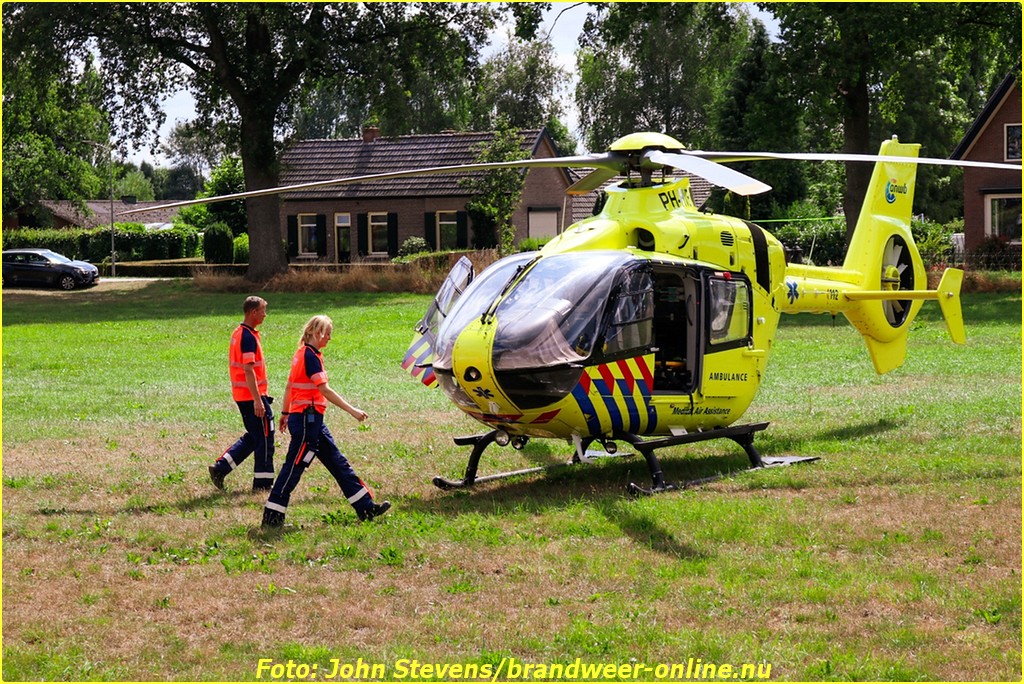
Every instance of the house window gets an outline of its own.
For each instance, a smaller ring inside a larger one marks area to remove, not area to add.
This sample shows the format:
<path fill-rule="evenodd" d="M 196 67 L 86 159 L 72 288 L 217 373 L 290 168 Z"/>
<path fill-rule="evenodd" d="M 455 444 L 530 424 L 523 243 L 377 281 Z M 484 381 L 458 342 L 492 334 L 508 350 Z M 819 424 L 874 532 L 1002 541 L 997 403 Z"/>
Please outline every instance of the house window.
<path fill-rule="evenodd" d="M 530 209 L 528 212 L 528 238 L 541 239 L 555 237 L 558 233 L 558 209 L 548 209 L 538 210 Z"/>
<path fill-rule="evenodd" d="M 350 213 L 336 213 L 334 217 L 338 259 L 341 261 L 348 261 L 352 252 L 351 245 L 351 229 L 352 225 Z"/>
<path fill-rule="evenodd" d="M 368 218 L 369 244 L 369 251 L 371 255 L 387 255 L 389 251 L 388 248 L 388 213 L 369 213 Z"/>
<path fill-rule="evenodd" d="M 436 214 L 436 245 L 438 250 L 453 250 L 457 248 L 458 225 L 456 211 L 438 211 Z"/>
<path fill-rule="evenodd" d="M 317 218 L 315 214 L 298 214 L 298 254 L 315 256 L 318 254 L 317 231 Z"/>
<path fill-rule="evenodd" d="M 1004 161 L 1010 162 L 1022 160 L 1022 124 L 1019 123 L 1015 124 L 1004 124 Z"/>
<path fill-rule="evenodd" d="M 1013 243 L 1020 243 L 1022 234 L 1022 206 L 1021 195 L 990 195 L 986 197 L 986 234 L 993 237 L 1001 238 Z"/>

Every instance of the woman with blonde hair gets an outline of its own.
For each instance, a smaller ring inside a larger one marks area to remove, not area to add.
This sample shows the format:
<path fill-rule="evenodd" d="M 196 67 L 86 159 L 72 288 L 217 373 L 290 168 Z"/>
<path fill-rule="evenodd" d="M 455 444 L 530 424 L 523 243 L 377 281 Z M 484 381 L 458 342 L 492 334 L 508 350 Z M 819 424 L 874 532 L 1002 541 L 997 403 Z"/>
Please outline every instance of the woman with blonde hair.
<path fill-rule="evenodd" d="M 291 439 L 286 459 L 272 489 L 264 509 L 262 527 L 277 528 L 283 526 L 291 494 L 315 455 L 325 466 L 338 483 L 343 493 L 355 510 L 360 520 L 366 521 L 383 514 L 390 508 L 390 502 L 375 503 L 370 492 L 338 448 L 324 421 L 324 414 L 329 402 L 336 405 L 360 422 L 367 418 L 367 412 L 352 405 L 330 387 L 321 352 L 331 339 L 334 324 L 326 314 L 311 317 L 305 326 L 292 362 L 278 430 L 290 432 Z"/>

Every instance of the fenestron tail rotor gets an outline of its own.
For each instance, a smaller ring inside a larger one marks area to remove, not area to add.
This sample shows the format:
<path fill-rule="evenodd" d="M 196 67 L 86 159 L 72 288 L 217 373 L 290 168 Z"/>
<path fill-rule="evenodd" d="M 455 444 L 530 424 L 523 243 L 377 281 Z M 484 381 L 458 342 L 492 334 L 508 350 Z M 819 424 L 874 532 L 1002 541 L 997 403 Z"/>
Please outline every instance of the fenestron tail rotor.
<path fill-rule="evenodd" d="M 880 289 L 884 291 L 913 291 L 916 287 L 913 264 L 909 252 L 903 238 L 897 235 L 891 235 L 886 243 L 883 252 L 881 271 Z M 885 300 L 882 305 L 887 321 L 894 327 L 898 327 L 903 324 L 906 319 L 910 306 L 910 300 Z"/>

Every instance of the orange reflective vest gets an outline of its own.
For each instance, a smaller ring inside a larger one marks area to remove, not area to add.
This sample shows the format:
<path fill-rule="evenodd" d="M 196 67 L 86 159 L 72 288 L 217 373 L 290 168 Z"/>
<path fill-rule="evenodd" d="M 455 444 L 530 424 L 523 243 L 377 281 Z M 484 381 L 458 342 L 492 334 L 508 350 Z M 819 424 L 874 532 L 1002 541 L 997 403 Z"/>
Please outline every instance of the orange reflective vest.
<path fill-rule="evenodd" d="M 303 345 L 296 352 L 292 360 L 286 393 L 290 393 L 290 401 L 287 411 L 291 413 L 300 413 L 311 406 L 319 413 L 323 414 L 327 407 L 328 401 L 317 387 L 328 382 L 327 371 L 323 367 L 323 358 L 321 352 L 310 345 Z M 307 374 L 306 359 L 307 350 L 313 352 L 320 361 L 320 370 L 311 376 Z"/>
<path fill-rule="evenodd" d="M 257 398 L 252 396 L 246 380 L 244 368 L 245 364 L 253 364 L 259 393 L 263 396 L 267 395 L 268 387 L 266 368 L 258 331 L 242 323 L 232 334 L 229 350 L 229 370 L 231 382 L 233 399 L 237 401 L 253 401 Z M 246 330 L 256 339 L 256 348 L 255 352 L 242 353 L 241 340 Z"/>

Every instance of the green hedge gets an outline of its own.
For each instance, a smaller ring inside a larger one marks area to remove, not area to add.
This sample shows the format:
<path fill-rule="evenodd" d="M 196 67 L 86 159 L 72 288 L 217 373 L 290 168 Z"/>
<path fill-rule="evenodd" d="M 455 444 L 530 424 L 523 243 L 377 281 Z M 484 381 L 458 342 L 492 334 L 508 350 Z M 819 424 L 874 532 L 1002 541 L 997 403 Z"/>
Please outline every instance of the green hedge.
<path fill-rule="evenodd" d="M 193 226 L 179 225 L 167 230 L 153 231 L 146 230 L 140 223 L 121 223 L 114 226 L 114 245 L 118 261 L 144 261 L 187 258 L 192 258 L 201 255 L 199 233 Z M 111 232 L 109 228 L 84 229 L 67 228 L 63 229 L 16 229 L 3 231 L 3 248 L 34 248 L 49 249 L 71 258 L 100 263 L 111 258 Z"/>

